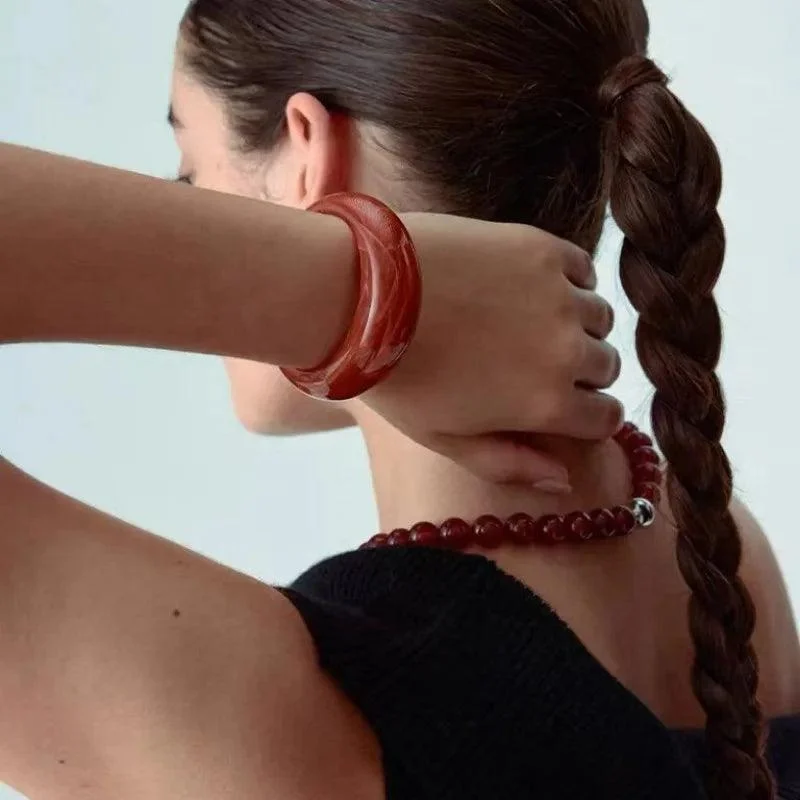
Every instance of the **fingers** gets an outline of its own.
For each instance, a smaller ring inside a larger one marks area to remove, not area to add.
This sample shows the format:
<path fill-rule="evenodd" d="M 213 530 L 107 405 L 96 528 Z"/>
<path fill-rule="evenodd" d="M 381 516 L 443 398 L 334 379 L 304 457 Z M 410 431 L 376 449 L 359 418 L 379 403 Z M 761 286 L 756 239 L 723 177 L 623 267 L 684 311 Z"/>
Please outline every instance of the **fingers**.
<path fill-rule="evenodd" d="M 612 307 L 604 298 L 592 291 L 581 289 L 576 289 L 579 317 L 585 331 L 595 338 L 606 339 L 614 327 L 614 312 Z"/>
<path fill-rule="evenodd" d="M 593 440 L 602 440 L 613 436 L 624 423 L 624 410 L 622 405 L 617 399 L 601 392 L 577 387 L 563 406 L 561 419 L 558 425 L 558 433 L 580 439 Z"/>
<path fill-rule="evenodd" d="M 584 289 L 591 291 L 595 290 L 597 286 L 597 276 L 593 260 L 589 254 L 577 247 L 569 245 L 570 250 L 564 259 L 564 272 L 568 279 L 575 285 Z"/>
<path fill-rule="evenodd" d="M 590 389 L 600 389 L 607 388 L 615 383 L 621 373 L 621 358 L 618 350 L 607 342 L 587 336 L 582 361 L 578 368 L 576 379 L 577 385 Z"/>

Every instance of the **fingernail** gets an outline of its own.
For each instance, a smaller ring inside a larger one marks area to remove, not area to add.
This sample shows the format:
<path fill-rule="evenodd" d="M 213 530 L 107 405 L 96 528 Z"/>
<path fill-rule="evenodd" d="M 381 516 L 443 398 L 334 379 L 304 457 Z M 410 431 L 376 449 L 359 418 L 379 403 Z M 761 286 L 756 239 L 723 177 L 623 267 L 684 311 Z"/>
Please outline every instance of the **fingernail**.
<path fill-rule="evenodd" d="M 533 488 L 536 490 L 548 493 L 557 494 L 567 494 L 572 491 L 572 487 L 566 482 L 555 479 L 545 479 L 534 484 Z"/>

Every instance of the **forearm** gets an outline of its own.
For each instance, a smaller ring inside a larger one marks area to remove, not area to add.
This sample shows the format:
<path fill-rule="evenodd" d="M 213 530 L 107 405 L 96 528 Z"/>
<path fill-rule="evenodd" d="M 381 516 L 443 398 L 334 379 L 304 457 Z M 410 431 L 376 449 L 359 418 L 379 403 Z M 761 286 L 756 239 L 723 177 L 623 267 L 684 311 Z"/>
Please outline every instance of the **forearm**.
<path fill-rule="evenodd" d="M 355 291 L 352 240 L 345 224 L 333 218 L 291 210 L 258 201 L 214 193 L 0 143 L 0 342 L 59 341 L 118 344 L 232 355 L 279 365 L 312 366 L 321 361 L 346 327 Z"/>

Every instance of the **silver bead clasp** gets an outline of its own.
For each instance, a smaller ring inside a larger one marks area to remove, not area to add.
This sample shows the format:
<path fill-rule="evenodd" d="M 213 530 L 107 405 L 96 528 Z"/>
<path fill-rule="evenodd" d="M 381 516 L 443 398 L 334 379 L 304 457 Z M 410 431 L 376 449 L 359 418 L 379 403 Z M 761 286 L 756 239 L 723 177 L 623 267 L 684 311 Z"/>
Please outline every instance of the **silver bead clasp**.
<path fill-rule="evenodd" d="M 631 504 L 631 510 L 638 527 L 648 527 L 654 523 L 656 512 L 654 505 L 649 500 L 642 498 L 634 498 Z"/>

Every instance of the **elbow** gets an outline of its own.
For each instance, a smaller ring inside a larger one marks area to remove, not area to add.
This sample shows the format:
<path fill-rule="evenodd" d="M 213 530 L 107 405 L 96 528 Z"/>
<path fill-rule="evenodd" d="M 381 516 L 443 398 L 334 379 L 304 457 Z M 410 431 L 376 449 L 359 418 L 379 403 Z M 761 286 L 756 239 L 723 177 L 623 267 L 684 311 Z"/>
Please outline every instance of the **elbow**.
<path fill-rule="evenodd" d="M 334 430 L 351 426 L 355 421 L 344 408 L 335 408 L 306 397 L 288 383 L 278 370 L 273 367 L 230 359 L 226 364 L 230 381 L 230 395 L 235 415 L 241 425 L 249 432 L 264 436 L 289 436 Z"/>
<path fill-rule="evenodd" d="M 293 428 L 289 420 L 275 409 L 265 408 L 262 404 L 243 401 L 234 397 L 233 402 L 234 415 L 239 423 L 247 432 L 262 436 L 285 436 L 297 433 Z"/>
<path fill-rule="evenodd" d="M 295 390 L 288 386 L 283 378 L 275 367 L 238 359 L 227 359 L 224 361 L 229 381 L 230 401 L 236 418 L 243 428 L 250 433 L 265 436 L 277 436 L 288 435 L 294 432 L 292 424 L 292 406 L 295 399 L 292 395 Z"/>

